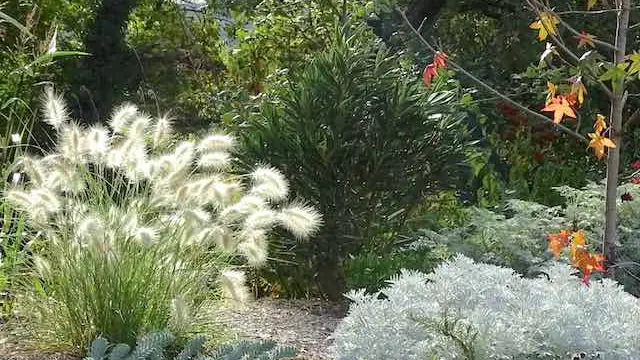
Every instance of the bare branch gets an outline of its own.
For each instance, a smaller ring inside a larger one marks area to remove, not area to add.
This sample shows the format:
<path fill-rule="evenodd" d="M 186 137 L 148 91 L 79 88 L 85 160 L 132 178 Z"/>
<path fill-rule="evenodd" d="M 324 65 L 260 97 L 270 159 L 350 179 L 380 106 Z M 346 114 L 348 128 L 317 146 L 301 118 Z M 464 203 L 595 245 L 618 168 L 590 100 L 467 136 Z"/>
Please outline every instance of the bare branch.
<path fill-rule="evenodd" d="M 636 109 L 623 125 L 623 132 L 626 132 L 630 126 L 640 120 L 640 109 Z"/>
<path fill-rule="evenodd" d="M 634 28 L 640 27 L 640 23 L 638 23 L 631 25 L 629 28 L 629 30 L 636 29 Z"/>
<path fill-rule="evenodd" d="M 572 26 L 562 19 L 562 17 L 558 16 L 558 20 L 560 21 L 561 25 L 571 32 L 573 34 L 578 36 L 582 34 L 572 27 Z M 617 50 L 613 44 L 603 41 L 596 39 L 590 39 L 595 44 L 600 45 L 614 51 Z M 537 3 L 538 6 L 542 8 L 547 12 L 551 12 L 557 15 L 560 15 L 568 12 L 552 12 L 554 11 L 538 1 L 532 0 Z M 619 10 L 615 9 L 613 10 L 602 10 L 608 12 L 616 12 Z M 531 4 L 535 11 L 539 16 L 539 11 Z"/>
<path fill-rule="evenodd" d="M 492 93 L 497 97 L 535 118 L 555 127 L 569 135 L 570 135 L 583 142 L 589 142 L 587 138 L 571 129 L 561 124 L 557 124 L 551 119 L 541 114 L 530 109 L 498 91 L 463 68 L 451 59 L 447 59 L 447 63 L 454 69 L 461 73 L 475 82 L 479 86 Z M 397 10 L 401 15 L 406 23 L 412 31 L 422 43 L 432 54 L 439 53 L 417 30 L 410 22 L 403 11 L 397 7 Z"/>
<path fill-rule="evenodd" d="M 620 9 L 607 9 L 603 10 L 597 10 L 579 11 L 575 10 L 569 11 L 555 12 L 559 15 L 572 14 L 595 15 L 610 13 L 617 13 L 621 11 Z M 640 6 L 635 6 L 637 7 L 632 7 L 627 10 L 631 10 L 630 11 L 640 10 Z"/>
<path fill-rule="evenodd" d="M 418 28 L 417 29 L 418 33 L 419 32 L 423 29 L 422 28 L 424 25 L 427 19 L 425 16 L 421 22 Z"/>

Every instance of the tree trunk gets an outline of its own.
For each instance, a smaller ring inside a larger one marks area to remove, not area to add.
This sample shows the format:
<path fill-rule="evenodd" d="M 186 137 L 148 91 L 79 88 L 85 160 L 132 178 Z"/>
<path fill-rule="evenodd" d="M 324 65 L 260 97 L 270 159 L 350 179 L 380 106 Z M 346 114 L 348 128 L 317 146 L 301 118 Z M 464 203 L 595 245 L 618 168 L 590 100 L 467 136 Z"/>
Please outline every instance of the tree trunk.
<path fill-rule="evenodd" d="M 321 293 L 327 300 L 334 301 L 339 301 L 344 299 L 343 295 L 346 289 L 344 269 L 343 270 L 342 261 L 337 254 L 323 254 L 318 257 L 315 271 L 317 272 L 317 280 Z"/>
<path fill-rule="evenodd" d="M 135 55 L 126 42 L 126 30 L 129 16 L 140 0 L 102 0 L 94 11 L 94 18 L 87 28 L 84 40 L 85 50 L 92 55 L 81 60 L 78 68 L 69 70 L 69 74 L 74 77 L 68 82 L 75 85 L 75 92 L 79 99 L 78 109 L 74 109 L 77 117 L 89 123 L 95 123 L 107 117 L 116 103 L 121 101 L 123 93 L 135 91 L 141 79 L 140 65 Z"/>
<path fill-rule="evenodd" d="M 624 79 L 620 79 L 616 85 L 611 104 L 610 122 L 611 121 L 610 137 L 616 144 L 616 148 L 610 149 L 607 162 L 606 194 L 604 243 L 604 254 L 607 259 L 607 264 L 612 265 L 616 263 L 617 210 L 616 206 L 617 202 L 617 190 L 619 174 L 620 160 L 620 151 L 622 144 L 622 138 L 623 112 L 625 99 L 624 88 Z M 621 0 L 621 8 L 618 14 L 617 21 L 617 27 L 615 44 L 616 50 L 614 56 L 614 61 L 615 65 L 622 63 L 625 59 L 631 0 Z M 610 269 L 609 276 L 614 277 L 613 269 Z"/>

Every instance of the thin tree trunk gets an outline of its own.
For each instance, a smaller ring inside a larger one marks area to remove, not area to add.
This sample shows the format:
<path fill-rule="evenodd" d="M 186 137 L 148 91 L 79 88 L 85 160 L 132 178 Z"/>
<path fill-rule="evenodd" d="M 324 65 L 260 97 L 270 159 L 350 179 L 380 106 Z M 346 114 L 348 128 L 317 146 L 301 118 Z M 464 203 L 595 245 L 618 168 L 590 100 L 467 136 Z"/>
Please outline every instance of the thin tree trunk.
<path fill-rule="evenodd" d="M 610 115 L 611 127 L 611 131 L 610 136 L 617 146 L 609 151 L 607 163 L 606 198 L 604 242 L 604 253 L 607 259 L 608 266 L 614 264 L 616 260 L 617 210 L 616 206 L 617 202 L 617 188 L 619 175 L 620 159 L 620 151 L 622 144 L 621 132 L 623 123 L 623 111 L 625 99 L 624 92 L 624 79 L 620 79 L 616 85 L 611 104 L 611 111 Z M 615 46 L 617 49 L 614 55 L 614 61 L 615 65 L 622 63 L 625 59 L 631 0 L 619 0 L 619 11 L 617 19 L 617 26 Z M 614 273 L 610 269 L 609 276 L 613 277 Z"/>

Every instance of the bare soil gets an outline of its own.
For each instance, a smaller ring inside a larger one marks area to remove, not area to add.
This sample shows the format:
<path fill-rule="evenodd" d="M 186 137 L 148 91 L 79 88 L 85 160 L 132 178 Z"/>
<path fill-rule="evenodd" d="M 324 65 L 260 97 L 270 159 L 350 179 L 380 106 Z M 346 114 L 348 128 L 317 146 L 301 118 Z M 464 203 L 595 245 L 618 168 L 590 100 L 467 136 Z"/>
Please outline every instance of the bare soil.
<path fill-rule="evenodd" d="M 255 300 L 241 306 L 229 306 L 218 310 L 220 323 L 236 330 L 242 338 L 259 339 L 271 339 L 281 345 L 295 347 L 299 352 L 299 356 L 295 359 L 316 360 L 330 360 L 328 348 L 331 343 L 331 336 L 342 316 L 342 310 L 340 305 L 319 300 L 290 300 L 265 298 L 263 299 Z"/>

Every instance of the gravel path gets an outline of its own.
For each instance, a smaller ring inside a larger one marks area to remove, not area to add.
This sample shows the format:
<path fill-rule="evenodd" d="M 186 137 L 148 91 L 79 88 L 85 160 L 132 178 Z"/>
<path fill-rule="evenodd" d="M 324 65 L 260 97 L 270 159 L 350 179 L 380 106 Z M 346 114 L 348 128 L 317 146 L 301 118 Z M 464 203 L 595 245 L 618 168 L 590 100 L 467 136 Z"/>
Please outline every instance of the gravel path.
<path fill-rule="evenodd" d="M 265 298 L 249 302 L 241 306 L 227 306 L 216 311 L 220 322 L 238 332 L 241 337 L 255 339 L 271 339 L 282 345 L 296 347 L 300 353 L 297 359 L 314 360 L 330 360 L 327 349 L 331 342 L 330 337 L 341 317 L 340 307 L 334 304 L 318 300 L 297 300 L 269 299 Z"/>

